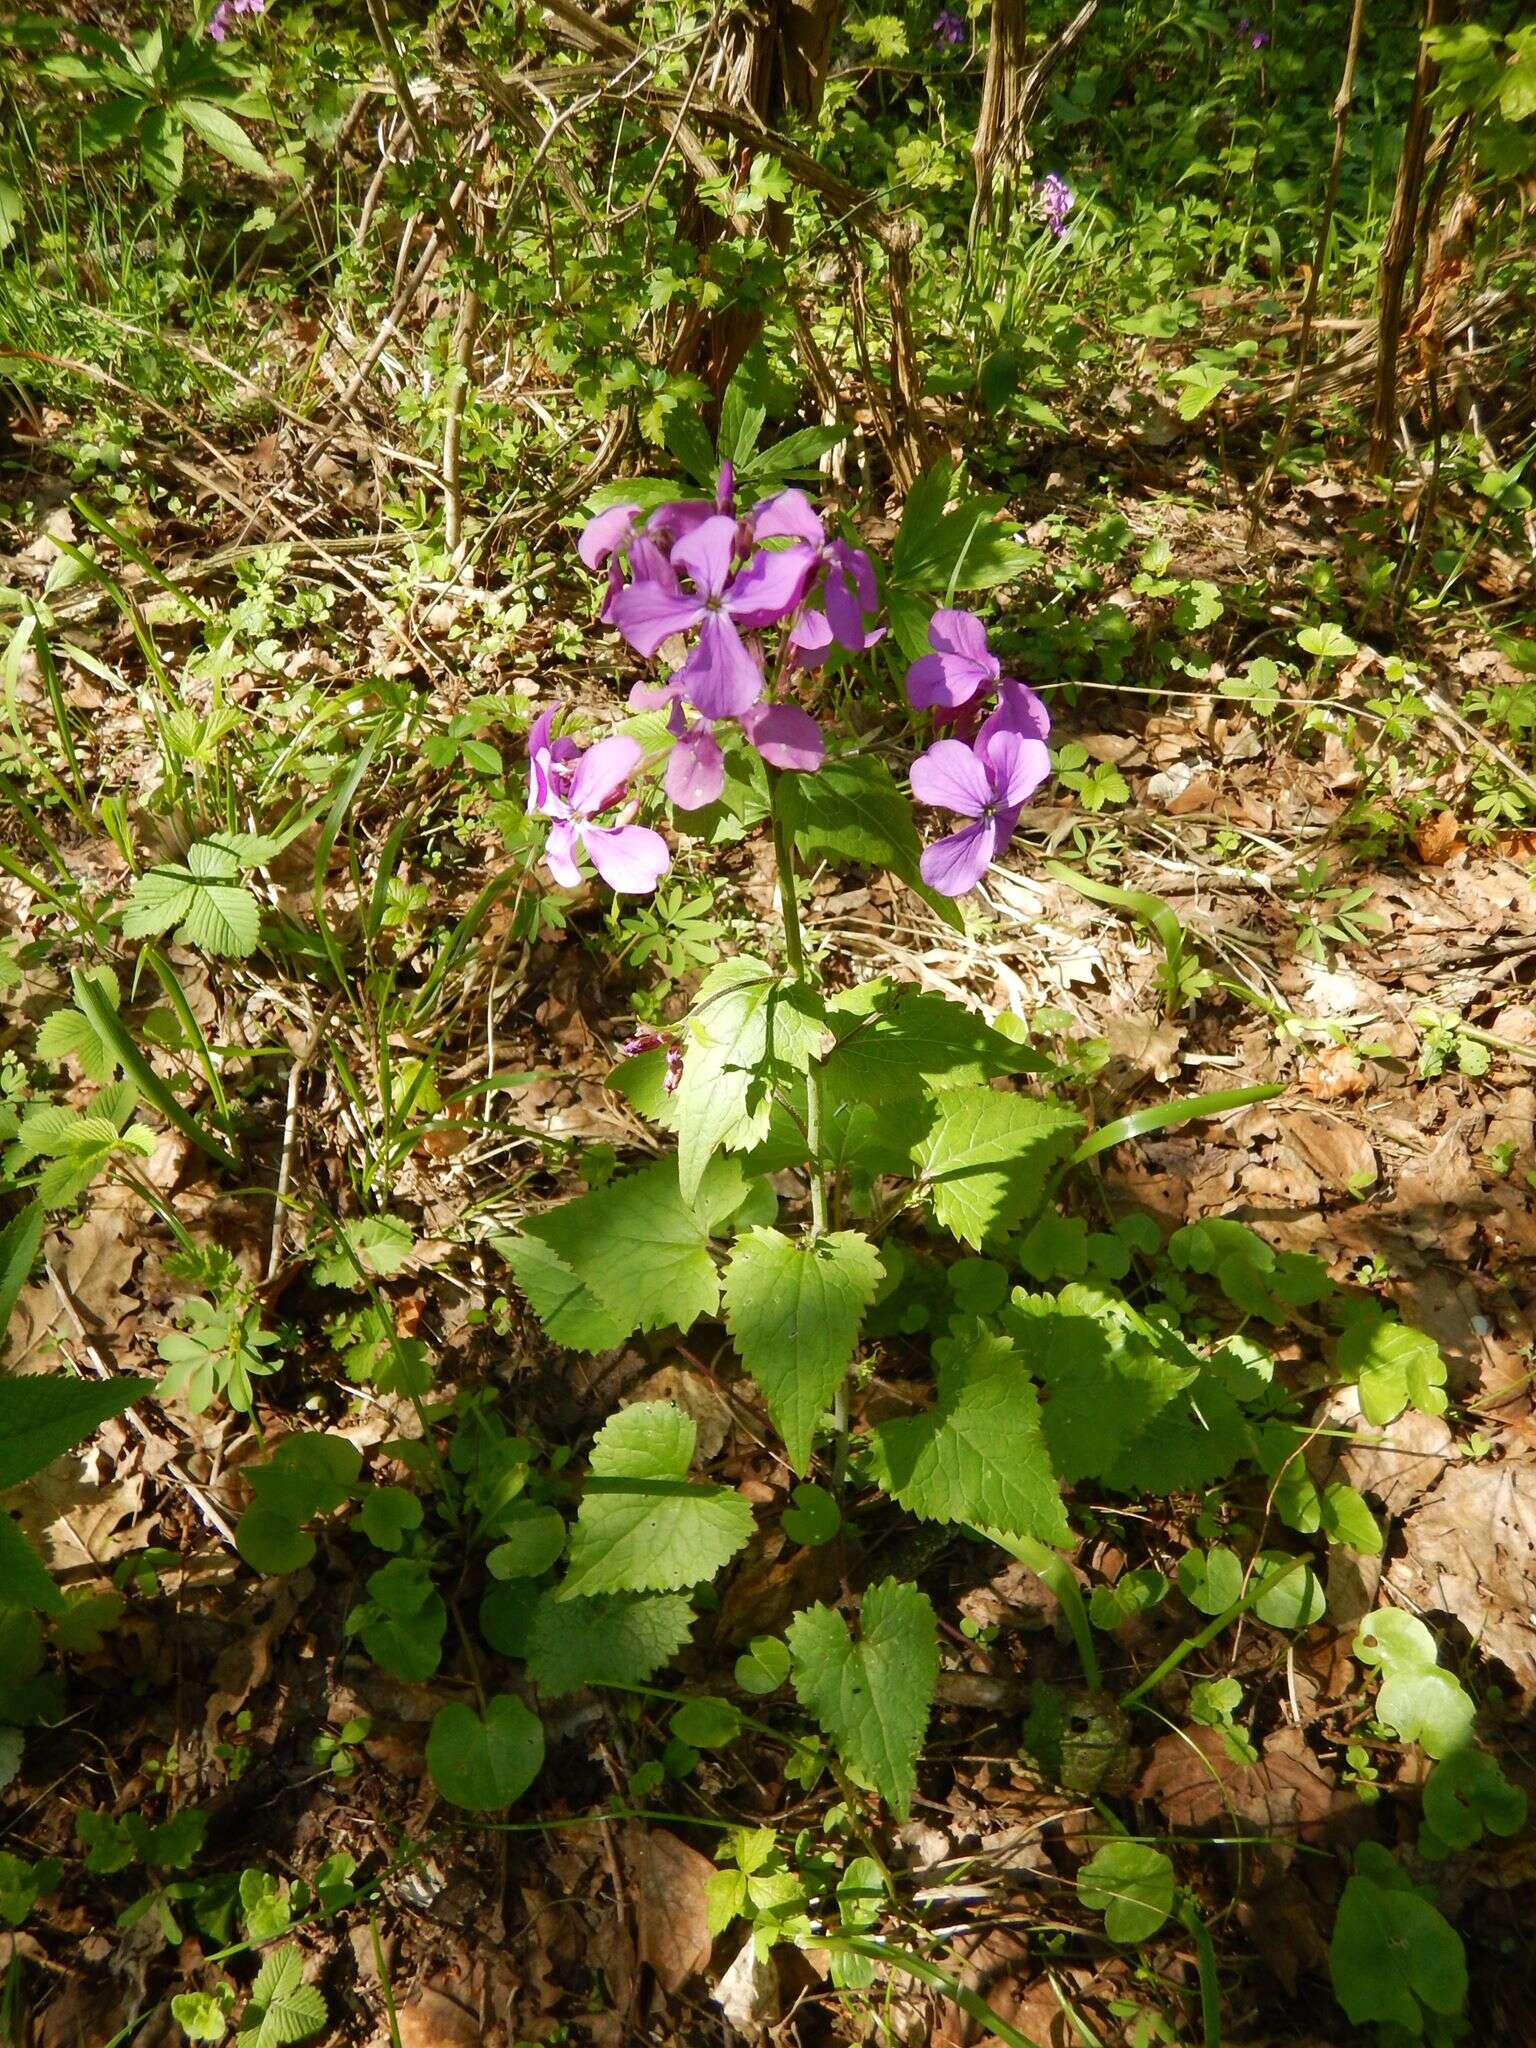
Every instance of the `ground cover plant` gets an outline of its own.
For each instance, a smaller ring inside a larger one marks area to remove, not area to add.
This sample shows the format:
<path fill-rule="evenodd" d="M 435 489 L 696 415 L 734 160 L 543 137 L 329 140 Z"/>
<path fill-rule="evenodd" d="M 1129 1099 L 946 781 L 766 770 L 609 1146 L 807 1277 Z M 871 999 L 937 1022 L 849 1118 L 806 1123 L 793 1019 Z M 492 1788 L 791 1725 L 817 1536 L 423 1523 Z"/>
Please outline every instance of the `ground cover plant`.
<path fill-rule="evenodd" d="M 1536 36 L 1517 5 L 1305 0 L 1288 12 L 1115 0 L 912 11 L 391 0 L 69 0 L 0 13 L 0 2044 L 103 2044 L 964 2043 L 1525 2042 L 1530 2011 L 1535 1061 L 1536 676 L 1531 492 Z"/>

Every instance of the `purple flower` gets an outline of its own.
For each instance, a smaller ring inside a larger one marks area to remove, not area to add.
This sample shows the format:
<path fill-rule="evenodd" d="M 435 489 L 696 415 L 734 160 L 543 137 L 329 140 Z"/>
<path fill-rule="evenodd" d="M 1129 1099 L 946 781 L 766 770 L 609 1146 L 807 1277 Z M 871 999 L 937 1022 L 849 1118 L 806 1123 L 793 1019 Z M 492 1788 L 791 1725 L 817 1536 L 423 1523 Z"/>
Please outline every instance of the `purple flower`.
<path fill-rule="evenodd" d="M 717 801 L 723 792 L 725 779 L 724 756 L 709 724 L 703 721 L 689 722 L 680 701 L 673 698 L 668 727 L 673 739 L 664 778 L 665 795 L 679 809 L 694 811 Z"/>
<path fill-rule="evenodd" d="M 963 17 L 949 8 L 943 8 L 933 17 L 932 32 L 935 40 L 953 46 L 961 45 L 967 38 L 967 26 Z"/>
<path fill-rule="evenodd" d="M 1021 807 L 1049 772 L 1049 753 L 1042 741 L 1002 728 L 971 747 L 953 738 L 936 741 L 913 763 L 910 779 L 914 797 L 974 821 L 925 849 L 919 864 L 924 881 L 939 893 L 955 898 L 978 884 L 993 859 L 1007 847 L 1016 828 Z"/>
<path fill-rule="evenodd" d="M 223 43 L 227 38 L 231 21 L 241 17 L 256 17 L 265 12 L 266 0 L 219 0 L 204 30 L 208 37 L 217 43 Z"/>
<path fill-rule="evenodd" d="M 779 622 L 798 608 L 818 561 L 813 549 L 801 543 L 780 551 L 759 553 L 733 574 L 737 535 L 735 519 L 715 513 L 673 546 L 669 566 L 689 578 L 695 587 L 690 593 L 648 577 L 630 584 L 612 600 L 611 618 L 630 645 L 646 659 L 654 655 L 666 639 L 697 628 L 699 637 L 675 679 L 693 707 L 711 719 L 738 715 L 759 700 L 763 687 L 762 671 L 741 635 Z"/>
<path fill-rule="evenodd" d="M 683 1052 L 674 1038 L 650 1031 L 643 1031 L 635 1034 L 621 1043 L 619 1053 L 622 1058 L 635 1057 L 648 1052 L 665 1048 L 666 1054 L 663 1089 L 668 1094 L 675 1092 L 682 1078 Z"/>
<path fill-rule="evenodd" d="M 1076 202 L 1075 193 L 1057 173 L 1051 172 L 1035 185 L 1035 198 L 1041 217 L 1054 238 L 1059 239 L 1066 234 L 1066 218 L 1074 209 Z"/>
<path fill-rule="evenodd" d="M 999 701 L 997 706 L 981 724 L 974 744 L 984 744 L 997 732 L 1012 731 L 1022 737 L 1044 743 L 1049 735 L 1051 723 L 1047 707 L 1037 693 L 1026 685 L 1013 679 L 1003 677 L 998 686 Z"/>
<path fill-rule="evenodd" d="M 529 769 L 527 808 L 529 813 L 552 817 L 562 815 L 554 806 L 568 797 L 573 764 L 580 756 L 582 748 L 570 737 L 553 737 L 554 720 L 562 714 L 562 706 L 551 706 L 540 715 L 527 734 Z"/>
<path fill-rule="evenodd" d="M 929 642 L 934 651 L 913 661 L 906 674 L 906 689 L 909 702 L 915 709 L 932 709 L 955 713 L 998 682 L 1001 664 L 987 649 L 985 626 L 975 614 L 963 610 L 941 609 L 933 614 L 929 628 Z"/>
<path fill-rule="evenodd" d="M 790 487 L 761 502 L 749 515 L 755 539 L 786 537 L 813 548 L 826 573 L 821 600 L 830 636 L 850 652 L 862 651 L 883 636 L 883 628 L 866 634 L 863 616 L 878 609 L 878 587 L 869 555 L 839 537 L 827 539 L 823 523 L 805 493 Z M 791 634 L 795 654 L 800 666 L 817 666 L 831 644 L 818 625 L 801 630 L 817 614 L 807 613 Z M 800 660 L 801 653 L 815 649 L 815 661 Z"/>
<path fill-rule="evenodd" d="M 805 711 L 786 704 L 759 704 L 741 715 L 740 724 L 749 742 L 770 766 L 792 772 L 814 773 L 821 767 L 825 752 L 824 740 L 815 722 Z"/>
<path fill-rule="evenodd" d="M 1269 44 L 1270 40 L 1269 33 L 1262 31 L 1255 31 L 1250 38 L 1250 47 L 1256 51 L 1261 50 Z"/>
<path fill-rule="evenodd" d="M 550 786 L 544 812 L 554 818 L 545 846 L 545 863 L 562 887 L 577 888 L 583 879 L 575 858 L 584 850 L 600 877 L 619 894 L 649 894 L 670 865 L 670 852 L 657 832 L 626 822 L 627 812 L 616 824 L 598 824 L 596 819 L 619 802 L 644 755 L 639 743 L 629 736 L 614 735 L 595 744 L 579 757 L 563 790 Z"/>

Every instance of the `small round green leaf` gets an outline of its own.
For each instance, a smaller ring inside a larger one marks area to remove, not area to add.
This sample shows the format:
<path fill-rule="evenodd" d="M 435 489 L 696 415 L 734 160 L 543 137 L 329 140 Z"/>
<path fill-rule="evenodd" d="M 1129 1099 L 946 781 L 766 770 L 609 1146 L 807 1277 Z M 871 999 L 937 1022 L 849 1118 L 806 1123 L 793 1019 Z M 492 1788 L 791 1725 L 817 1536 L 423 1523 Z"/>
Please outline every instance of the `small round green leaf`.
<path fill-rule="evenodd" d="M 728 1701 L 714 1697 L 702 1697 L 685 1703 L 672 1716 L 670 1727 L 673 1738 L 694 1749 L 713 1749 L 727 1747 L 741 1732 L 741 1713 Z"/>
<path fill-rule="evenodd" d="M 289 1574 L 306 1567 L 316 1554 L 315 1540 L 302 1531 L 295 1520 L 281 1511 L 258 1502 L 246 1511 L 236 1526 L 236 1545 L 241 1557 L 257 1572 L 273 1576 Z"/>
<path fill-rule="evenodd" d="M 783 1529 L 792 1541 L 808 1547 L 818 1547 L 832 1540 L 840 1527 L 841 1517 L 836 1500 L 827 1490 L 812 1482 L 803 1482 L 794 1487 L 792 1495 L 793 1506 L 785 1510 L 781 1518 Z"/>
<path fill-rule="evenodd" d="M 405 1488 L 387 1485 L 372 1487 L 363 1497 L 359 1518 L 363 1530 L 374 1547 L 387 1552 L 398 1552 L 402 1547 L 407 1533 L 421 1526 L 424 1509 L 418 1497 Z"/>
<path fill-rule="evenodd" d="M 505 1538 L 489 1552 L 487 1566 L 492 1576 L 499 1580 L 537 1578 L 552 1566 L 565 1548 L 567 1534 L 565 1521 L 556 1508 L 520 1502 L 501 1519 Z"/>
<path fill-rule="evenodd" d="M 450 1803 L 472 1811 L 501 1810 L 513 1804 L 534 1782 L 544 1761 L 544 1733 L 538 1717 L 513 1695 L 501 1694 L 489 1700 L 483 1721 L 469 1706 L 455 1702 L 439 1710 L 429 1732 L 426 1749 L 428 1771 L 437 1792 Z"/>
<path fill-rule="evenodd" d="M 743 1691 L 756 1696 L 766 1696 L 777 1690 L 789 1676 L 791 1660 L 787 1646 L 780 1638 L 764 1635 L 752 1639 L 747 1650 L 735 1663 L 735 1681 Z"/>
<path fill-rule="evenodd" d="M 1174 1902 L 1174 1872 L 1169 1857 L 1149 1845 L 1124 1838 L 1104 1844 L 1078 1875 L 1078 1895 L 1085 1907 L 1104 1914 L 1106 1935 L 1116 1942 L 1139 1943 L 1154 1934 L 1172 1911 Z"/>
<path fill-rule="evenodd" d="M 1244 1573 L 1241 1560 L 1229 1547 L 1218 1545 L 1205 1552 L 1193 1551 L 1186 1553 L 1177 1566 L 1178 1584 L 1186 1599 L 1200 1612 L 1213 1616 L 1223 1613 L 1243 1597 Z"/>
<path fill-rule="evenodd" d="M 1255 1602 L 1255 1612 L 1261 1620 L 1274 1627 L 1293 1630 L 1304 1628 L 1321 1618 L 1326 1609 L 1326 1599 L 1322 1586 L 1309 1563 L 1298 1564 L 1288 1553 L 1275 1551 L 1262 1553 L 1256 1569 L 1264 1589 Z"/>

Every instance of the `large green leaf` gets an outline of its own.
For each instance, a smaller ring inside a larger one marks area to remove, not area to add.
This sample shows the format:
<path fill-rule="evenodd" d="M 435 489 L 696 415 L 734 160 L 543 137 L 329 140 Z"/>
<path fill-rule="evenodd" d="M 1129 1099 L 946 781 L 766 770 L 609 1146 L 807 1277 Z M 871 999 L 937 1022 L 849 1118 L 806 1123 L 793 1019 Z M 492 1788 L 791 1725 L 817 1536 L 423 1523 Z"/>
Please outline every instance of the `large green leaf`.
<path fill-rule="evenodd" d="M 1424 2034 L 1424 2008 L 1449 2018 L 1463 2010 L 1468 1986 L 1465 1954 L 1460 1937 L 1439 1911 L 1416 1890 L 1408 1876 L 1381 1845 L 1367 1842 L 1358 1850 L 1356 1874 L 1347 1881 L 1339 1906 L 1330 1947 L 1330 1966 L 1335 1994 L 1354 2026 L 1394 2026 L 1415 2040 Z"/>
<path fill-rule="evenodd" d="M 175 926 L 177 942 L 222 956 L 243 957 L 253 950 L 260 936 L 260 911 L 256 899 L 239 879 L 240 863 L 234 852 L 214 841 L 202 841 L 190 847 L 185 865 L 165 864 L 151 868 L 136 880 L 121 922 L 125 937 L 157 936 Z"/>
<path fill-rule="evenodd" d="M 1011 1041 L 966 1006 L 934 992 L 891 990 L 871 1011 L 849 1023 L 835 1014 L 840 1039 L 824 1066 L 825 1084 L 831 1099 L 878 1105 L 924 1092 L 978 1085 L 1003 1075 L 1048 1067 L 1040 1055 Z"/>
<path fill-rule="evenodd" d="M 1009 1340 L 976 1324 L 933 1344 L 938 1373 L 938 1399 L 930 1413 L 883 1422 L 875 1430 L 876 1469 L 883 1485 L 911 1512 L 924 1518 L 1033 1537 L 1063 1548 L 1071 1540 L 1059 1486 L 1046 1445 L 1035 1388 Z"/>
<path fill-rule="evenodd" d="M 931 1195 L 936 1219 L 955 1236 L 978 1250 L 988 1237 L 1013 1226 L 1043 1202 L 1051 1169 L 1068 1154 L 1083 1120 L 1065 1107 L 985 1086 L 944 1090 L 932 1126 L 913 1151 L 913 1159 Z"/>
<path fill-rule="evenodd" d="M 881 1280 L 881 1264 L 872 1243 L 858 1231 L 841 1231 L 815 1238 L 792 1239 L 773 1229 L 758 1228 L 738 1239 L 725 1276 L 725 1315 L 742 1362 L 756 1380 L 795 1471 L 802 1474 L 809 1466 L 815 1429 L 851 1361 L 862 1320 Z"/>
<path fill-rule="evenodd" d="M 675 1657 L 688 1638 L 695 1617 L 691 1602 L 681 1593 L 561 1600 L 546 1593 L 534 1609 L 525 1645 L 528 1675 L 542 1691 L 555 1697 L 585 1686 L 644 1684 Z"/>
<path fill-rule="evenodd" d="M 928 1597 L 913 1585 L 889 1579 L 868 1588 L 861 1601 L 859 1641 L 855 1642 L 841 1613 L 817 1603 L 795 1615 L 787 1631 L 795 1692 L 802 1706 L 831 1739 L 853 1780 L 881 1794 L 899 1820 L 907 1818 L 916 1781 L 916 1767 L 938 1677 L 937 1623 Z"/>
<path fill-rule="evenodd" d="M 46 1467 L 53 1459 L 94 1432 L 98 1426 L 153 1388 L 147 1379 L 118 1377 L 104 1381 L 73 1380 L 55 1374 L 0 1379 L 0 1488 L 11 1487 Z"/>
<path fill-rule="evenodd" d="M 530 1236 L 496 1236 L 490 1241 L 508 1262 L 518 1286 L 551 1340 L 564 1348 L 588 1352 L 605 1351 L 619 1344 L 634 1326 L 624 1314 L 604 1306 L 544 1241 Z"/>
<path fill-rule="evenodd" d="M 708 1229 L 680 1191 L 676 1161 L 668 1158 L 523 1222 L 524 1233 L 543 1242 L 623 1329 L 620 1334 L 672 1325 L 686 1331 L 698 1317 L 713 1313 L 719 1301 L 719 1281 L 709 1250 Z"/>
<path fill-rule="evenodd" d="M 901 793 L 884 761 L 869 753 L 828 758 L 816 774 L 785 776 L 779 786 L 784 812 L 799 850 L 805 856 L 887 870 L 915 890 L 950 927 L 963 930 L 964 918 L 951 900 L 935 895 L 922 881 L 919 866 L 921 843 L 908 799 Z"/>
<path fill-rule="evenodd" d="M 55 1614 L 63 1611 L 65 1604 L 63 1596 L 44 1564 L 10 1516 L 0 1510 L 0 1606 Z"/>
<path fill-rule="evenodd" d="M 766 1077 L 770 1000 L 777 986 L 769 968 L 753 959 L 736 959 L 717 966 L 706 976 L 687 1020 L 685 1056 L 669 1119 L 678 1136 L 678 1177 L 683 1200 L 692 1203 L 711 1159 L 723 1147 L 742 1152 L 760 1143 L 767 1134 L 770 1106 Z"/>
<path fill-rule="evenodd" d="M 612 1417 L 598 1434 L 570 1548 L 569 1568 L 558 1597 L 565 1599 L 610 1592 L 681 1590 L 711 1578 L 751 1537 L 754 1517 L 749 1503 L 735 1491 L 688 1480 L 697 1434 L 696 1424 L 672 1403 L 637 1403 Z"/>
<path fill-rule="evenodd" d="M 207 145 L 237 168 L 258 176 L 271 176 L 271 166 L 231 115 L 213 102 L 192 98 L 178 100 L 172 109 Z"/>

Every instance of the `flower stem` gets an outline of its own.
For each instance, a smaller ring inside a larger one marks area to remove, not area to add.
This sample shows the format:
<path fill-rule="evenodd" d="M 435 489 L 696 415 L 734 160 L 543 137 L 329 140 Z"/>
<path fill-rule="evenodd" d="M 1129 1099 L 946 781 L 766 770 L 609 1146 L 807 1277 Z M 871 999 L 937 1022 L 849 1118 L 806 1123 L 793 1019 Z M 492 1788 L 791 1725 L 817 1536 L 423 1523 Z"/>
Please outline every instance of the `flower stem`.
<path fill-rule="evenodd" d="M 796 981 L 806 989 L 812 986 L 806 969 L 793 862 L 793 844 L 781 802 L 781 786 L 784 770 L 768 769 L 773 841 L 777 868 L 787 964 Z M 826 1188 L 821 1155 L 822 1100 L 819 1064 L 812 1059 L 806 1073 L 807 1104 L 806 1131 L 808 1145 L 811 1210 L 810 1234 L 814 1237 L 824 1233 L 827 1226 Z M 846 1390 L 840 1390 L 839 1428 L 846 1432 Z"/>

